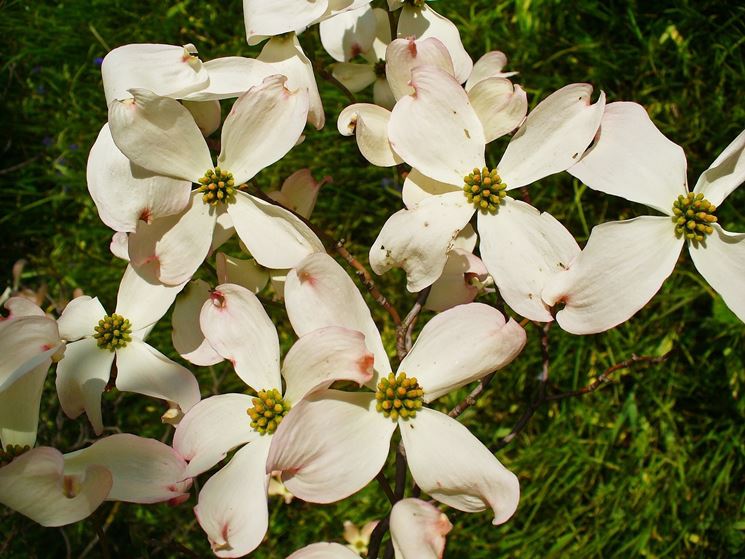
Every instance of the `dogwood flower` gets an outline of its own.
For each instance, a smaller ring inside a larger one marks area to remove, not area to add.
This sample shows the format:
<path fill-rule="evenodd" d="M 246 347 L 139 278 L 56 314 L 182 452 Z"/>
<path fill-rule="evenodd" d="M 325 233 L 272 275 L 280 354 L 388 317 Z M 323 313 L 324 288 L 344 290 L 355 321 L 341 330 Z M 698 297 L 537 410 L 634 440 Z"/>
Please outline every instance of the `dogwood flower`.
<path fill-rule="evenodd" d="M 688 247 L 694 265 L 740 320 L 745 321 L 745 234 L 726 231 L 717 222 L 716 209 L 733 190 L 745 180 L 745 131 L 739 135 L 698 179 L 692 192 L 688 191 L 684 150 L 666 138 L 653 124 L 643 107 L 633 102 L 610 103 L 603 118 L 597 142 L 569 172 L 594 189 L 646 205 L 664 214 L 606 223 L 594 227 L 583 251 L 570 265 L 568 270 L 556 276 L 546 287 L 542 296 L 550 306 L 561 302 L 565 305 L 557 314 L 557 320 L 565 330 L 579 334 L 596 333 L 610 328 L 630 318 L 650 300 L 672 272 L 684 244 Z"/>
<path fill-rule="evenodd" d="M 375 391 L 349 393 L 330 389 L 320 390 L 308 395 L 278 427 L 267 461 L 267 471 L 282 470 L 284 483 L 294 495 L 310 502 L 328 503 L 342 499 L 364 487 L 379 472 L 387 458 L 392 434 L 399 427 L 411 473 L 419 487 L 434 498 L 459 510 L 473 512 L 493 508 L 495 525 L 504 522 L 515 512 L 519 496 L 519 481 L 461 423 L 424 405 L 455 389 L 509 364 L 521 351 L 527 339 L 524 331 L 512 318 L 508 321 L 495 309 L 479 303 L 460 305 L 438 315 L 427 323 L 395 374 L 391 370 L 381 339 L 361 296 L 351 280 L 331 257 L 325 254 L 315 254 L 308 257 L 288 275 L 285 293 L 288 316 L 298 336 L 325 326 L 342 326 L 363 332 L 368 347 L 375 356 L 375 376 L 369 384 Z"/>
<path fill-rule="evenodd" d="M 445 536 L 452 530 L 452 525 L 445 514 L 431 504 L 419 499 L 411 498 L 398 501 L 392 508 L 390 518 L 390 530 L 396 559 L 442 559 L 445 546 Z"/>
<path fill-rule="evenodd" d="M 227 214 L 239 236 L 260 264 L 273 268 L 286 268 L 307 251 L 320 248 L 310 229 L 288 211 L 260 200 L 240 190 L 241 184 L 288 152 L 301 134 L 308 108 L 307 95 L 302 89 L 292 92 L 285 88 L 285 76 L 271 76 L 237 100 L 222 128 L 222 149 L 217 166 L 213 168 L 208 147 L 187 110 L 175 100 L 157 96 L 145 90 L 132 90 L 135 99 L 112 103 L 109 114 L 111 132 L 116 145 L 131 161 L 155 173 L 180 178 L 200 185 L 191 195 L 189 206 L 181 213 L 155 221 L 149 225 L 141 221 L 129 239 L 129 254 L 132 264 L 138 267 L 153 261 L 158 261 L 158 280 L 170 284 L 179 284 L 189 279 L 213 246 L 213 232 L 220 216 Z"/>
<path fill-rule="evenodd" d="M 186 463 L 172 448 L 158 441 L 127 434 L 118 434 L 101 439 L 84 449 L 64 454 L 51 447 L 24 448 L 16 447 L 0 452 L 0 502 L 44 526 L 60 526 L 76 522 L 90 515 L 104 500 L 140 503 L 153 503 L 167 501 L 177 503 L 187 499 L 191 480 L 185 478 Z"/>
<path fill-rule="evenodd" d="M 270 471 L 266 471 L 267 458 L 275 429 L 292 415 L 291 410 L 312 392 L 328 386 L 336 380 L 349 380 L 361 384 L 371 379 L 373 357 L 367 350 L 361 333 L 337 327 L 324 328 L 301 337 L 289 351 L 280 370 L 278 335 L 270 319 L 253 293 L 237 285 L 226 284 L 217 287 L 202 308 L 200 323 L 207 341 L 219 355 L 231 361 L 239 377 L 258 392 L 255 397 L 244 394 L 224 394 L 205 399 L 186 414 L 177 428 L 173 447 L 189 461 L 186 474 L 194 476 L 211 468 L 226 456 L 231 449 L 241 447 L 227 465 L 209 479 L 200 492 L 195 511 L 198 521 L 207 534 L 214 552 L 221 557 L 238 557 L 250 552 L 260 544 L 268 525 L 267 490 Z M 283 392 L 282 377 L 286 381 Z"/>
<path fill-rule="evenodd" d="M 188 411 L 200 398 L 198 383 L 190 371 L 167 358 L 143 341 L 151 328 L 166 312 L 183 285 L 169 286 L 158 284 L 151 278 L 145 277 L 128 265 L 120 284 L 115 312 L 107 313 L 97 298 L 82 296 L 73 299 L 64 310 L 58 321 L 60 336 L 68 341 L 64 358 L 58 363 L 56 384 L 61 407 L 68 417 L 75 418 L 85 411 L 97 435 L 103 431 L 101 396 L 109 383 L 112 364 L 116 360 L 115 385 L 119 390 L 140 393 L 172 402 L 182 411 Z"/>
<path fill-rule="evenodd" d="M 512 138 L 496 168 L 487 169 L 484 158 L 485 126 L 469 100 L 469 96 L 447 72 L 432 66 L 418 66 L 413 69 L 411 85 L 416 92 L 399 100 L 391 115 L 388 132 L 394 151 L 414 168 L 405 181 L 403 196 L 408 209 L 399 211 L 388 219 L 370 251 L 370 263 L 376 273 L 381 274 L 393 267 L 403 267 L 407 274 L 407 288 L 414 293 L 433 283 L 441 274 L 454 238 L 476 213 L 481 257 L 504 299 L 515 311 L 532 320 L 549 321 L 553 319 L 541 296 L 545 280 L 565 268 L 580 250 L 573 236 L 553 217 L 506 195 L 509 191 L 566 169 L 579 159 L 597 131 L 605 104 L 603 92 L 595 104 L 590 105 L 591 85 L 571 84 L 552 94 L 535 108 Z"/>
<path fill-rule="evenodd" d="M 378 524 L 377 520 L 368 522 L 359 529 L 353 522 L 346 520 L 343 524 L 344 529 L 343 538 L 347 543 L 347 547 L 360 556 L 367 556 L 370 537 L 373 531 Z"/>

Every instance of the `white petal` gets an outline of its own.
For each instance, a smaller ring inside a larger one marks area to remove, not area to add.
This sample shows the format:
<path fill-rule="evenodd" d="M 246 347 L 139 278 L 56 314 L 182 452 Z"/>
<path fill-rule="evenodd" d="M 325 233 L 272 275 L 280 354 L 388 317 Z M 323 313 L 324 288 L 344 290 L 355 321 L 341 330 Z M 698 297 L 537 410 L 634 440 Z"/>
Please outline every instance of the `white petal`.
<path fill-rule="evenodd" d="M 35 303 L 23 296 L 15 296 L 7 299 L 3 305 L 8 312 L 8 315 L 3 318 L 0 318 L 0 325 L 7 324 L 9 320 L 25 316 L 38 316 L 43 317 L 47 314 Z"/>
<path fill-rule="evenodd" d="M 196 365 L 207 366 L 222 362 L 222 357 L 216 352 L 205 338 L 200 326 L 200 312 L 205 302 L 209 299 L 210 287 L 205 281 L 199 279 L 190 282 L 176 300 L 172 317 L 172 341 L 174 348 L 183 358 Z"/>
<path fill-rule="evenodd" d="M 117 147 L 134 163 L 154 173 L 195 182 L 213 167 L 209 150 L 199 129 L 189 111 L 178 102 L 170 98 L 160 97 L 145 89 L 134 89 L 130 91 L 135 98 L 122 101 L 113 101 L 109 107 L 109 123 L 112 136 Z"/>
<path fill-rule="evenodd" d="M 379 60 L 385 60 L 385 53 L 388 45 L 391 41 L 391 29 L 388 11 L 382 8 L 374 8 L 373 12 L 376 19 L 376 31 L 371 51 L 364 55 L 371 62 L 376 62 Z"/>
<path fill-rule="evenodd" d="M 578 83 L 568 85 L 551 94 L 532 111 L 510 142 L 498 166 L 500 174 L 509 189 L 527 185 L 547 176 L 567 169 L 576 163 L 593 140 L 598 129 L 605 107 L 605 95 L 602 91 L 597 102 L 591 105 L 592 85 Z"/>
<path fill-rule="evenodd" d="M 182 419 L 176 429 L 173 441 L 173 448 L 189 462 L 185 476 L 192 477 L 208 470 L 223 459 L 230 450 L 259 438 L 260 434 L 249 425 L 251 421 L 246 411 L 253 407 L 252 397 L 244 394 L 222 394 L 205 399 L 194 406 Z"/>
<path fill-rule="evenodd" d="M 48 364 L 54 354 L 58 352 L 62 344 L 58 331 L 56 322 L 51 318 L 44 316 L 24 316 L 10 320 L 3 328 L 0 338 L 0 354 L 2 358 L 0 362 L 0 392 L 8 388 L 24 376 L 43 363 Z"/>
<path fill-rule="evenodd" d="M 328 54 L 334 59 L 340 62 L 344 62 L 350 60 L 359 54 L 366 52 L 371 49 L 376 33 L 376 17 L 368 4 L 354 10 L 350 10 L 321 22 L 319 26 L 319 33 L 322 45 Z"/>
<path fill-rule="evenodd" d="M 297 336 L 303 336 L 317 329 L 332 326 L 337 326 L 362 332 L 365 336 L 365 344 L 375 357 L 374 369 L 380 374 L 387 375 L 391 370 L 387 354 L 383 346 L 378 329 L 362 296 L 352 280 L 338 263 L 330 256 L 324 253 L 317 253 L 306 258 L 293 270 L 287 276 L 284 295 L 288 316 Z"/>
<path fill-rule="evenodd" d="M 190 95 L 186 98 L 191 101 L 219 100 L 239 97 L 253 87 L 260 85 L 265 78 L 278 72 L 269 65 L 256 59 L 236 56 L 228 56 L 205 62 L 204 67 L 209 74 L 210 79 L 209 86 Z"/>
<path fill-rule="evenodd" d="M 472 71 L 473 63 L 470 57 L 463 47 L 458 29 L 452 22 L 435 11 L 425 4 L 420 9 L 406 4 L 400 15 L 397 32 L 398 37 L 414 36 L 420 39 L 432 37 L 439 39 L 447 48 L 450 53 L 455 71 L 455 77 L 459 83 L 465 82 Z"/>
<path fill-rule="evenodd" d="M 440 502 L 466 512 L 479 512 L 491 506 L 494 513 L 493 525 L 506 522 L 516 510 L 519 499 L 519 483 L 516 476 L 504 467 L 482 443 L 463 425 L 446 415 L 431 409 L 422 408 L 413 420 L 399 421 L 403 442 L 413 478 L 422 490 Z"/>
<path fill-rule="evenodd" d="M 635 103 L 618 102 L 609 104 L 605 111 L 596 143 L 569 172 L 591 188 L 649 206 L 668 215 L 672 215 L 672 204 L 679 194 L 687 194 L 686 161 L 683 149 L 666 138 L 651 121 L 644 108 Z"/>
<path fill-rule="evenodd" d="M 217 217 L 213 233 L 210 249 L 208 255 L 210 255 L 219 248 L 232 237 L 235 232 L 232 219 L 225 209 L 222 209 L 217 212 Z"/>
<path fill-rule="evenodd" d="M 47 447 L 40 447 L 28 451 L 0 470 L 0 502 L 46 527 L 53 527 L 73 523 L 87 517 L 103 502 L 112 485 L 112 477 L 110 472 L 102 466 L 90 466 L 82 478 L 72 476 L 66 477 L 64 473 L 64 461 L 61 453 L 55 449 Z"/>
<path fill-rule="evenodd" d="M 196 517 L 209 539 L 214 553 L 219 557 L 242 557 L 260 545 L 268 527 L 267 488 L 269 476 L 265 472 L 267 456 L 272 438 L 266 435 L 240 449 L 226 466 L 208 480 L 200 492 L 198 502 L 194 509 Z"/>
<path fill-rule="evenodd" d="M 228 211 L 233 221 L 238 235 L 245 244 L 251 254 L 260 265 L 273 269 L 289 269 L 309 254 L 324 251 L 323 244 L 308 226 L 289 211 L 277 205 L 265 202 L 242 192 L 236 192 L 236 202 L 228 206 Z"/>
<path fill-rule="evenodd" d="M 347 107 L 340 113 L 337 123 L 338 130 L 343 135 L 347 136 L 355 134 L 358 147 L 363 156 L 373 165 L 387 167 L 399 164 L 403 161 L 394 151 L 388 139 L 388 127 L 391 116 L 390 111 L 379 106 L 365 103 L 358 103 Z"/>
<path fill-rule="evenodd" d="M 442 559 L 445 546 L 445 536 L 452 530 L 452 525 L 445 514 L 431 504 L 419 499 L 409 498 L 397 502 L 392 508 L 390 518 L 390 530 L 396 559 Z"/>
<path fill-rule="evenodd" d="M 86 336 L 92 336 L 95 332 L 94 330 L 99 321 L 108 314 L 97 298 L 93 298 L 84 295 L 75 298 L 67 304 L 58 320 L 59 333 L 62 338 L 68 341 L 73 341 Z"/>
<path fill-rule="evenodd" d="M 274 435 L 267 465 L 267 471 L 281 470 L 283 483 L 291 493 L 307 502 L 330 503 L 343 499 L 361 489 L 370 482 L 381 469 L 387 457 L 392 434 L 396 426 L 394 422 L 375 411 L 376 401 L 372 393 L 350 393 L 333 390 L 325 390 L 316 392 L 302 400 L 287 414 Z"/>
<path fill-rule="evenodd" d="M 8 447 L 8 445 L 35 446 L 42 393 L 51 361 L 47 359 L 4 390 L 0 391 L 0 441 L 3 447 Z"/>
<path fill-rule="evenodd" d="M 453 62 L 445 45 L 437 38 L 432 37 L 418 40 L 413 38 L 397 39 L 390 43 L 387 49 L 385 58 L 386 62 L 386 78 L 396 100 L 414 93 L 414 89 L 410 84 L 412 77 L 412 69 L 421 65 L 432 65 L 442 70 L 449 75 L 454 76 Z"/>
<path fill-rule="evenodd" d="M 483 168 L 485 142 L 482 124 L 471 106 L 464 90 L 449 74 L 439 68 L 428 66 L 420 66 L 413 69 L 411 82 L 416 91 L 398 101 L 391 114 L 388 133 L 393 149 L 408 163 L 429 177 L 452 185 L 462 185 L 464 176 L 475 167 Z"/>
<path fill-rule="evenodd" d="M 67 344 L 64 358 L 58 363 L 56 373 L 56 388 L 61 407 L 67 416 L 75 420 L 84 410 L 97 435 L 103 431 L 103 425 L 101 409 L 101 396 L 109 380 L 111 367 L 115 354 L 111 351 L 99 348 L 94 338 L 89 337 Z"/>
<path fill-rule="evenodd" d="M 669 217 L 642 216 L 631 220 L 605 223 L 594 227 L 583 251 L 570 265 L 568 270 L 551 278 L 542 294 L 545 302 L 552 306 L 557 303 L 565 303 L 564 308 L 557 313 L 556 318 L 563 329 L 575 334 L 587 334 L 601 332 L 627 320 L 647 303 L 659 289 L 664 281 L 672 272 L 683 244 L 683 239 L 676 238 L 673 223 Z"/>
<path fill-rule="evenodd" d="M 249 45 L 255 44 L 261 40 L 260 36 L 270 36 L 283 34 L 290 31 L 302 30 L 327 10 L 328 0 L 278 0 L 268 3 L 264 0 L 243 0 L 244 21 L 247 40 Z"/>
<path fill-rule="evenodd" d="M 495 215 L 478 213 L 478 229 L 480 236 L 480 250 L 484 264 L 493 278 L 505 302 L 519 314 L 532 320 L 550 322 L 553 318 L 541 296 L 543 289 L 554 275 L 565 270 L 580 252 L 580 248 L 571 234 L 563 225 L 547 212 L 540 212 L 529 204 L 507 197 Z"/>
<path fill-rule="evenodd" d="M 88 468 L 94 465 L 103 465 L 112 473 L 113 485 L 106 499 L 129 502 L 150 504 L 185 497 L 191 484 L 190 480 L 184 481 L 186 462 L 171 447 L 158 441 L 129 434 L 116 434 L 97 441 L 88 447 L 65 455 L 65 474 L 81 475 Z"/>
<path fill-rule="evenodd" d="M 123 276 L 118 290 L 116 312 L 130 321 L 134 332 L 144 330 L 158 321 L 168 310 L 178 294 L 185 287 L 185 282 L 177 285 L 166 285 L 159 282 L 155 276 L 155 263 L 135 269 L 132 265 L 128 265 Z"/>
<path fill-rule="evenodd" d="M 257 264 L 255 260 L 251 259 L 240 259 L 231 257 L 223 253 L 216 254 L 216 266 L 218 283 L 230 283 L 239 285 L 256 294 L 264 288 L 269 280 L 269 274 L 267 269 Z"/>
<path fill-rule="evenodd" d="M 117 368 L 116 387 L 121 391 L 133 392 L 165 400 L 176 404 L 185 413 L 201 399 L 197 380 L 192 373 L 180 365 L 169 359 L 155 349 L 140 340 L 134 339 L 125 346 L 117 349 Z"/>
<path fill-rule="evenodd" d="M 333 381 L 344 380 L 355 382 L 361 386 L 372 379 L 374 357 L 366 348 L 364 336 L 361 332 L 335 326 L 331 326 L 313 331 L 303 336 L 291 347 L 284 360 L 282 371 L 286 384 L 285 397 L 291 404 L 298 402 L 309 392 L 320 387 L 327 388 Z"/>
<path fill-rule="evenodd" d="M 471 73 L 466 82 L 465 88 L 468 93 L 477 84 L 483 80 L 491 78 L 506 78 L 517 74 L 517 72 L 502 72 L 503 68 L 507 65 L 507 57 L 502 51 L 490 51 L 483 55 L 474 65 Z"/>
<path fill-rule="evenodd" d="M 222 131 L 222 150 L 217 160 L 222 169 L 232 172 L 237 185 L 252 178 L 261 170 L 282 158 L 295 145 L 305 126 L 308 107 L 307 91 L 300 89 L 291 92 L 285 87 L 286 77 L 275 75 L 265 79 L 260 86 L 256 86 L 237 99 L 224 123 Z"/>
<path fill-rule="evenodd" d="M 716 223 L 713 224 L 714 232 L 706 237 L 705 244 L 698 244 L 688 243 L 692 260 L 700 273 L 715 290 L 719 293 L 726 304 L 738 317 L 741 321 L 745 322 L 745 234 L 739 234 L 727 232 Z"/>
<path fill-rule="evenodd" d="M 390 87 L 386 79 L 382 78 L 377 78 L 373 85 L 373 100 L 375 104 L 387 109 L 390 110 L 395 106 L 396 100 Z"/>
<path fill-rule="evenodd" d="M 201 328 L 206 338 L 219 354 L 233 363 L 236 373 L 247 384 L 256 390 L 281 388 L 279 360 L 279 342 L 276 329 L 263 307 L 254 294 L 241 286 L 230 284 L 224 284 L 215 288 L 209 300 L 205 302 L 200 315 Z"/>
<path fill-rule="evenodd" d="M 220 101 L 216 100 L 196 101 L 183 100 L 182 103 L 189 111 L 203 136 L 206 137 L 212 134 L 220 127 L 222 116 Z"/>
<path fill-rule="evenodd" d="M 416 169 L 412 169 L 405 179 L 402 190 L 402 195 L 403 201 L 408 209 L 413 209 L 419 202 L 428 197 L 443 194 L 450 192 L 461 191 L 461 188 L 454 185 L 437 181 L 423 174 Z"/>
<path fill-rule="evenodd" d="M 328 0 L 328 6 L 325 12 L 317 21 L 322 21 L 328 18 L 336 16 L 336 15 L 350 10 L 354 10 L 370 3 L 372 0 Z"/>
<path fill-rule="evenodd" d="M 331 65 L 332 76 L 340 82 L 352 92 L 356 93 L 361 91 L 375 82 L 377 78 L 373 66 L 369 64 L 351 63 L 344 62 Z"/>
<path fill-rule="evenodd" d="M 358 559 L 359 555 L 343 545 L 337 543 L 319 542 L 307 546 L 296 551 L 285 559 Z"/>
<path fill-rule="evenodd" d="M 470 219 L 474 211 L 473 205 L 468 203 L 462 192 L 455 192 L 442 195 L 430 197 L 422 201 L 410 210 L 401 210 L 389 218 L 371 248 L 369 259 L 371 266 L 375 273 L 382 274 L 393 267 L 402 267 L 407 273 L 407 289 L 412 292 L 417 292 L 432 284 L 441 274 L 447 259 L 447 254 L 453 247 L 454 240 Z"/>
<path fill-rule="evenodd" d="M 404 372 L 410 377 L 416 377 L 424 390 L 424 402 L 430 402 L 455 389 L 508 365 L 522 350 L 526 342 L 526 334 L 522 327 L 512 319 L 506 322 L 503 315 L 492 307 L 478 302 L 457 306 L 435 316 L 423 328 L 411 350 L 400 364 L 399 371 Z"/>
<path fill-rule="evenodd" d="M 485 138 L 487 143 L 508 133 L 515 129 L 523 123 L 528 109 L 527 95 L 524 90 L 517 85 L 513 86 L 511 82 L 503 78 L 492 77 L 482 80 L 469 91 L 469 99 L 484 128 Z"/>
<path fill-rule="evenodd" d="M 129 262 L 129 246 L 128 248 L 129 241 L 127 233 L 121 232 L 115 232 L 112 237 L 109 247 L 111 252 L 114 256 L 127 262 Z"/>
<path fill-rule="evenodd" d="M 268 194 L 271 198 L 279 202 L 285 207 L 307 219 L 309 218 L 315 206 L 319 191 L 324 184 L 332 181 L 332 177 L 326 176 L 319 181 L 315 180 L 309 168 L 305 168 L 297 171 L 285 179 L 283 183 L 280 191 L 275 191 Z"/>
<path fill-rule="evenodd" d="M 736 188 L 745 180 L 745 130 L 734 139 L 700 177 L 694 189 L 695 193 L 702 192 L 707 200 L 717 206 Z"/>
<path fill-rule="evenodd" d="M 110 105 L 113 100 L 127 99 L 131 97 L 127 90 L 134 88 L 144 88 L 166 97 L 179 98 L 208 85 L 210 79 L 202 63 L 196 55 L 193 45 L 179 46 L 160 44 L 129 44 L 114 49 L 107 54 L 103 61 L 101 68 L 106 104 Z"/>
<path fill-rule="evenodd" d="M 190 182 L 157 175 L 135 165 L 117 148 L 112 139 L 108 124 L 104 124 L 89 154 L 86 173 L 88 188 L 98 210 L 99 216 L 106 225 L 117 231 L 135 232 L 137 222 L 141 219 L 148 222 L 156 218 L 174 214 L 182 210 L 188 203 L 191 186 Z"/>
<path fill-rule="evenodd" d="M 475 277 L 482 281 L 486 279 L 487 271 L 482 261 L 471 253 L 455 247 L 448 255 L 447 261 L 441 276 L 433 284 L 425 303 L 425 309 L 441 312 L 455 306 L 472 302 L 478 294 L 479 289 L 471 283 L 470 279 Z"/>
<path fill-rule="evenodd" d="M 309 104 L 308 115 L 308 122 L 318 129 L 322 128 L 325 122 L 325 118 L 322 103 L 315 79 L 312 64 L 304 53 L 294 33 L 291 37 L 276 37 L 269 40 L 265 45 L 257 58 L 261 61 L 272 64 L 276 73 L 287 76 L 286 87 L 291 90 L 302 89 L 307 91 Z"/>
<path fill-rule="evenodd" d="M 204 203 L 199 193 L 195 190 L 186 209 L 178 214 L 156 220 L 151 224 L 139 222 L 136 232 L 129 236 L 129 253 L 131 264 L 136 267 L 143 267 L 154 261 L 158 264 L 157 280 L 170 285 L 178 285 L 188 281 L 207 255 L 211 245 L 218 209 Z"/>

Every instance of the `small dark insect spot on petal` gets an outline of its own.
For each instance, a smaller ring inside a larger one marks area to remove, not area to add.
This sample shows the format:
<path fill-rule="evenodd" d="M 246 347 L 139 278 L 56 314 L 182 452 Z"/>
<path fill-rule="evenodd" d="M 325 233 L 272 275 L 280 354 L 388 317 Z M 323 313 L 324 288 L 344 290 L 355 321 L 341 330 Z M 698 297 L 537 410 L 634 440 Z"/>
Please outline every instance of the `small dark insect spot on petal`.
<path fill-rule="evenodd" d="M 578 157 L 578 153 L 575 153 L 572 155 L 572 159 L 576 159 Z"/>
<path fill-rule="evenodd" d="M 469 139 L 471 138 L 469 131 L 466 129 L 464 129 L 465 136 Z"/>

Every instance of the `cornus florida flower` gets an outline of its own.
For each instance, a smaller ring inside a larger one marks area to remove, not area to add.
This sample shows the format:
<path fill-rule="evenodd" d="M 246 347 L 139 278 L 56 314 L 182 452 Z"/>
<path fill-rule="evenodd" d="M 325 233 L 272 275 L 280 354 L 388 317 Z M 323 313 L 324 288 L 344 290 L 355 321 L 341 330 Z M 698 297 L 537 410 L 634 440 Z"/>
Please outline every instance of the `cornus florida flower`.
<path fill-rule="evenodd" d="M 213 166 L 208 147 L 188 111 L 175 100 L 157 96 L 146 90 L 131 90 L 135 99 L 112 103 L 108 114 L 112 136 L 117 146 L 132 162 L 155 173 L 187 180 L 200 185 L 192 192 L 189 206 L 182 213 L 155 221 L 151 226 L 141 221 L 129 240 L 129 254 L 132 264 L 138 267 L 153 261 L 158 261 L 158 280 L 171 285 L 187 281 L 204 259 L 212 245 L 215 226 L 221 216 L 227 214 L 238 235 L 259 263 L 269 268 L 287 268 L 310 251 L 322 248 L 308 227 L 286 210 L 260 200 L 240 190 L 242 184 L 264 168 L 284 156 L 293 146 L 302 132 L 308 108 L 307 94 L 303 89 L 291 92 L 284 86 L 286 78 L 278 75 L 266 78 L 260 86 L 254 87 L 236 101 L 222 128 L 221 150 L 217 166 Z"/>
<path fill-rule="evenodd" d="M 336 380 L 349 380 L 361 384 L 371 379 L 373 357 L 366 349 L 363 334 L 338 327 L 323 328 L 300 337 L 286 355 L 281 371 L 279 363 L 279 339 L 270 319 L 255 296 L 240 286 L 228 284 L 217 287 L 202 308 L 200 324 L 208 342 L 220 356 L 230 360 L 241 379 L 257 391 L 256 396 L 228 394 L 211 397 L 197 405 L 181 420 L 174 438 L 174 448 L 189 461 L 187 475 L 194 476 L 211 468 L 226 456 L 231 449 L 241 446 L 227 465 L 209 479 L 201 491 L 195 511 L 198 521 L 207 534 L 215 554 L 221 557 L 238 557 L 250 552 L 260 544 L 268 526 L 267 491 L 270 471 L 265 468 L 275 429 L 294 414 L 292 410 L 311 392 L 327 387 Z M 286 386 L 282 391 L 282 377 Z"/>
<path fill-rule="evenodd" d="M 167 358 L 143 341 L 151 328 L 168 309 L 182 286 L 166 286 L 155 283 L 128 266 L 120 284 L 115 312 L 108 314 L 96 297 L 82 296 L 71 301 L 64 310 L 58 322 L 61 337 L 68 341 L 64 359 L 58 364 L 56 385 L 61 407 L 70 418 L 77 418 L 84 410 L 97 435 L 103 431 L 101 396 L 109 383 L 112 364 L 116 360 L 115 385 L 119 390 L 143 394 L 163 399 L 174 404 L 182 411 L 188 411 L 200 398 L 198 383 L 188 370 Z"/>
<path fill-rule="evenodd" d="M 409 209 L 397 212 L 385 224 L 370 251 L 370 264 L 378 275 L 395 266 L 404 268 L 407 274 L 407 288 L 414 292 L 432 284 L 441 274 L 454 239 L 476 212 L 481 257 L 504 299 L 515 311 L 532 320 L 549 321 L 554 320 L 540 296 L 546 279 L 565 267 L 580 250 L 573 236 L 553 217 L 507 195 L 509 191 L 566 169 L 579 159 L 597 131 L 604 107 L 604 93 L 594 105 L 590 104 L 591 85 L 571 84 L 552 94 L 533 110 L 511 140 L 496 168 L 487 168 L 484 157 L 486 139 L 484 121 L 471 104 L 468 95 L 447 72 L 432 66 L 418 66 L 411 71 L 414 92 L 398 101 L 391 115 L 387 131 L 394 151 L 414 168 L 404 184 L 404 200 Z"/>
<path fill-rule="evenodd" d="M 477 303 L 457 306 L 436 316 L 424 327 L 411 351 L 401 363 L 397 373 L 393 373 L 369 312 L 352 281 L 328 254 L 315 254 L 308 257 L 288 275 L 285 291 L 287 310 L 294 329 L 299 334 L 329 325 L 354 328 L 364 333 L 367 345 L 375 356 L 376 377 L 368 384 L 375 391 L 350 393 L 327 389 L 315 392 L 301 401 L 279 426 L 269 453 L 266 471 L 283 470 L 283 482 L 293 494 L 307 501 L 325 503 L 339 500 L 359 490 L 375 477 L 385 462 L 394 430 L 399 426 L 412 476 L 420 488 L 436 499 L 457 509 L 472 512 L 493 508 L 495 524 L 504 522 L 514 513 L 519 497 L 518 480 L 459 422 L 424 405 L 451 391 L 510 363 L 522 351 L 526 338 L 524 330 L 513 320 L 507 321 L 496 309 Z"/>
<path fill-rule="evenodd" d="M 634 103 L 610 103 L 603 118 L 597 142 L 569 172 L 594 189 L 644 204 L 667 215 L 663 216 L 644 216 L 629 220 L 607 223 L 594 227 L 583 251 L 570 265 L 569 270 L 558 275 L 546 287 L 542 296 L 548 304 L 564 303 L 565 307 L 557 313 L 557 321 L 568 331 L 580 334 L 594 333 L 608 329 L 628 319 L 649 301 L 672 271 L 684 244 L 688 246 L 694 265 L 739 319 L 745 321 L 745 235 L 727 232 L 717 222 L 716 209 L 733 190 L 745 180 L 745 131 L 737 137 L 699 178 L 692 192 L 688 191 L 685 156 L 681 147 L 668 140 L 653 124 L 643 107 Z"/>
<path fill-rule="evenodd" d="M 186 463 L 172 448 L 158 441 L 127 434 L 118 434 L 98 440 L 89 447 L 64 455 L 54 448 L 47 447 L 29 448 L 15 448 L 10 451 L 0 452 L 0 502 L 45 526 L 60 526 L 78 521 L 88 516 L 105 500 L 113 500 L 137 503 L 180 502 L 187 498 L 191 480 L 185 480 Z"/>

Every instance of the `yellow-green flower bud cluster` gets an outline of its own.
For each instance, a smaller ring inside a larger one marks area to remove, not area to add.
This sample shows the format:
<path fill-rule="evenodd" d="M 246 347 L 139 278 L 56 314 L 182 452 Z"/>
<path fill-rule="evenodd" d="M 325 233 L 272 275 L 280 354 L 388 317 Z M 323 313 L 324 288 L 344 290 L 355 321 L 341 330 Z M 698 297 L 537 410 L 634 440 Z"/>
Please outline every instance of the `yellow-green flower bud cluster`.
<path fill-rule="evenodd" d="M 247 412 L 251 420 L 250 426 L 262 435 L 274 433 L 284 417 L 290 410 L 291 406 L 289 402 L 284 401 L 280 393 L 277 389 L 272 389 L 267 391 L 263 390 L 259 391 L 256 397 L 252 399 L 253 407 L 248 409 Z"/>
<path fill-rule="evenodd" d="M 463 189 L 465 195 L 468 201 L 473 203 L 476 208 L 486 212 L 495 213 L 502 202 L 506 195 L 506 185 L 501 180 L 496 169 L 490 171 L 485 167 L 481 170 L 474 168 L 472 172 L 463 179 L 465 183 Z"/>
<path fill-rule="evenodd" d="M 202 193 L 202 199 L 205 204 L 214 205 L 221 203 L 231 203 L 235 201 L 235 193 L 237 189 L 232 173 L 216 167 L 214 170 L 208 170 L 203 177 L 199 179 L 200 186 L 197 190 Z"/>
<path fill-rule="evenodd" d="M 714 214 L 717 207 L 705 199 L 702 193 L 689 193 L 685 196 L 681 195 L 674 201 L 672 210 L 674 214 L 672 218 L 675 223 L 675 231 L 677 236 L 683 236 L 691 241 L 702 242 L 706 235 L 713 233 L 713 227 L 710 225 L 718 220 Z"/>
<path fill-rule="evenodd" d="M 0 447 L 0 467 L 3 467 L 10 463 L 13 459 L 21 455 L 30 450 L 31 447 L 28 445 L 11 445 L 13 444 L 7 446 L 4 450 Z"/>
<path fill-rule="evenodd" d="M 406 374 L 402 372 L 397 376 L 391 373 L 379 381 L 375 396 L 377 401 L 376 410 L 394 421 L 416 417 L 416 411 L 423 407 L 423 391 L 415 377 L 407 378 Z"/>
<path fill-rule="evenodd" d="M 127 343 L 131 341 L 131 322 L 120 315 L 116 314 L 106 316 L 98 322 L 98 325 L 94 328 L 95 332 L 94 337 L 97 341 L 98 347 L 112 351 L 117 349 L 126 347 Z"/>

